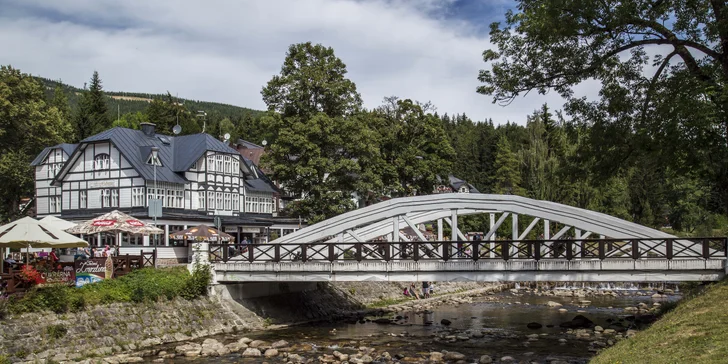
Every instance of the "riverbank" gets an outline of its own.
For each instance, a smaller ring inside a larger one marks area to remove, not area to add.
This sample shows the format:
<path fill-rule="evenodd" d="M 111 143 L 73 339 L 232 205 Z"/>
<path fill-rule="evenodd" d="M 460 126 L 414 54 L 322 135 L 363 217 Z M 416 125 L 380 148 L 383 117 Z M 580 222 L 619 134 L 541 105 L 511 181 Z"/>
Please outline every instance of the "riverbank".
<path fill-rule="evenodd" d="M 728 280 L 709 286 L 702 294 L 680 302 L 673 310 L 667 313 L 646 330 L 636 333 L 632 338 L 619 342 L 613 347 L 600 352 L 593 360 L 592 364 L 623 364 L 636 363 L 645 364 L 688 363 L 700 364 L 725 363 L 728 356 L 728 316 L 725 309 L 725 302 L 728 302 Z"/>
<path fill-rule="evenodd" d="M 364 282 L 360 285 L 318 283 L 312 289 L 233 301 L 218 295 L 192 300 L 178 299 L 136 303 L 119 303 L 89 307 L 79 312 L 67 312 L 59 314 L 47 311 L 13 315 L 0 321 L 0 355 L 5 355 L 12 362 L 34 362 L 39 361 L 68 362 L 107 357 L 118 358 L 123 362 L 129 362 L 140 356 L 159 355 L 155 347 L 166 344 L 194 342 L 209 336 L 266 330 L 293 324 L 323 320 L 328 321 L 363 317 L 376 311 L 365 304 L 380 301 L 384 298 L 403 295 L 401 285 L 396 283 L 375 283 L 376 289 L 367 290 Z M 481 289 L 494 285 L 468 283 L 444 283 L 440 293 L 445 295 L 449 292 L 461 294 L 474 288 Z M 234 346 L 227 351 L 235 351 Z"/>

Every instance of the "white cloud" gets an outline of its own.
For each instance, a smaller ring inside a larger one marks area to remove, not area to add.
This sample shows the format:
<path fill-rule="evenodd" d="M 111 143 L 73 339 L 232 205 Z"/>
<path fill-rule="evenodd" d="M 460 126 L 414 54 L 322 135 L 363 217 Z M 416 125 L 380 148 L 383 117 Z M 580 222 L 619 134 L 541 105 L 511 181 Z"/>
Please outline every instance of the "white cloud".
<path fill-rule="evenodd" d="M 264 110 L 260 89 L 279 70 L 288 46 L 293 43 L 311 41 L 333 47 L 337 54 L 348 66 L 349 76 L 357 85 L 367 107 L 378 107 L 383 97 L 392 95 L 423 101 L 431 100 L 441 113 L 464 113 L 477 120 L 491 118 L 497 122 L 514 121 L 523 124 L 526 116 L 546 101 L 558 108 L 562 102 L 558 95 L 531 95 L 517 100 L 508 107 L 493 105 L 490 98 L 476 93 L 478 71 L 485 66 L 481 59 L 481 52 L 489 46 L 486 35 L 476 33 L 469 23 L 430 15 L 448 6 L 453 0 L 426 0 L 356 1 L 334 0 L 224 2 L 220 1 L 133 1 L 111 2 L 73 0 L 61 2 L 25 1 L 3 6 L 15 9 L 14 16 L 0 16 L 0 41 L 8 51 L 0 58 L 0 63 L 13 65 L 23 71 L 81 86 L 89 79 L 93 70 L 98 70 L 107 90 L 159 93 L 168 91 L 181 97 L 227 103 Z"/>

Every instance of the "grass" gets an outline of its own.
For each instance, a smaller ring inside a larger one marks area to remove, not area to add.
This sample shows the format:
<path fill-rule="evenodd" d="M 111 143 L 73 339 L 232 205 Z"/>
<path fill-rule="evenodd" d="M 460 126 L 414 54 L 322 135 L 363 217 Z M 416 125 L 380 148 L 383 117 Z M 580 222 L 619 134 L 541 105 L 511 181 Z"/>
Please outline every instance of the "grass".
<path fill-rule="evenodd" d="M 106 280 L 77 288 L 59 285 L 31 289 L 21 298 L 9 298 L 4 309 L 11 314 L 20 314 L 29 312 L 52 311 L 59 314 L 82 311 L 90 306 L 113 303 L 132 302 L 138 303 L 147 302 L 154 302 L 164 299 L 170 300 L 179 297 L 190 299 L 205 295 L 207 291 L 207 286 L 211 278 L 211 273 L 208 266 L 203 266 L 192 274 L 184 267 L 162 269 L 146 268 L 138 270 L 117 279 Z"/>
<path fill-rule="evenodd" d="M 649 328 L 637 334 L 632 338 L 621 341 L 614 346 L 603 351 L 591 361 L 591 364 L 679 364 L 686 363 L 697 364 L 726 363 L 728 359 L 728 312 L 725 308 L 725 302 L 728 302 L 728 280 L 710 286 L 703 293 L 691 298 L 686 298 Z"/>

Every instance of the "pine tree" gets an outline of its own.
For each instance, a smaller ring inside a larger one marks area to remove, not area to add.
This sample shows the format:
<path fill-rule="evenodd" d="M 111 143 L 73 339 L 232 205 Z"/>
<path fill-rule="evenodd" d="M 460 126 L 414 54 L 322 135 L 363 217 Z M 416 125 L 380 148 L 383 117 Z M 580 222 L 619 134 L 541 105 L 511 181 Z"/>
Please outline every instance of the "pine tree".
<path fill-rule="evenodd" d="M 515 154 L 511 149 L 508 139 L 502 135 L 498 141 L 495 164 L 495 193 L 501 194 L 520 195 L 524 194 L 523 188 L 520 186 L 521 182 L 521 178 L 519 166 L 519 162 Z"/>
<path fill-rule="evenodd" d="M 102 88 L 102 82 L 97 71 L 94 71 L 89 90 L 84 96 L 87 100 L 88 110 L 93 127 L 94 134 L 110 128 L 111 126 L 111 120 L 108 115 L 108 111 L 106 103 L 106 98 Z"/>
<path fill-rule="evenodd" d="M 59 84 L 54 90 L 53 98 L 51 101 L 49 106 L 56 108 L 61 115 L 63 122 L 67 125 L 71 125 L 72 121 L 72 115 L 70 106 L 66 95 L 63 91 L 62 87 Z M 72 129 L 68 128 L 70 132 L 65 135 L 62 135 L 64 141 L 70 142 L 73 138 L 73 134 Z"/>
<path fill-rule="evenodd" d="M 95 127 L 94 126 L 94 122 L 90 113 L 89 109 L 88 99 L 85 97 L 80 97 L 72 119 L 72 125 L 73 125 L 75 141 L 78 142 L 85 139 L 94 134 Z"/>

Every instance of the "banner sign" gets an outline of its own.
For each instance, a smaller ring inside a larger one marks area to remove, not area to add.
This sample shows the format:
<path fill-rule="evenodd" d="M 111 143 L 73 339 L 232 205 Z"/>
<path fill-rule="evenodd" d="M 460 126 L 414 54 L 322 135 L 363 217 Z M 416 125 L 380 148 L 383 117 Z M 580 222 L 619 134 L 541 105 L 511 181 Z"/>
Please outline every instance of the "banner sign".
<path fill-rule="evenodd" d="M 75 277 L 76 287 L 81 287 L 87 284 L 98 282 L 105 279 L 106 273 L 106 268 L 105 263 L 106 259 L 95 258 L 92 259 L 77 261 L 75 265 Z"/>
<path fill-rule="evenodd" d="M 40 272 L 41 279 L 39 284 L 63 284 L 72 285 L 75 281 L 75 271 L 74 267 L 70 265 L 66 265 L 60 270 L 56 271 L 44 272 Z"/>
<path fill-rule="evenodd" d="M 137 227 L 142 227 L 146 225 L 142 222 L 138 220 L 128 220 L 126 221 L 129 225 Z"/>

